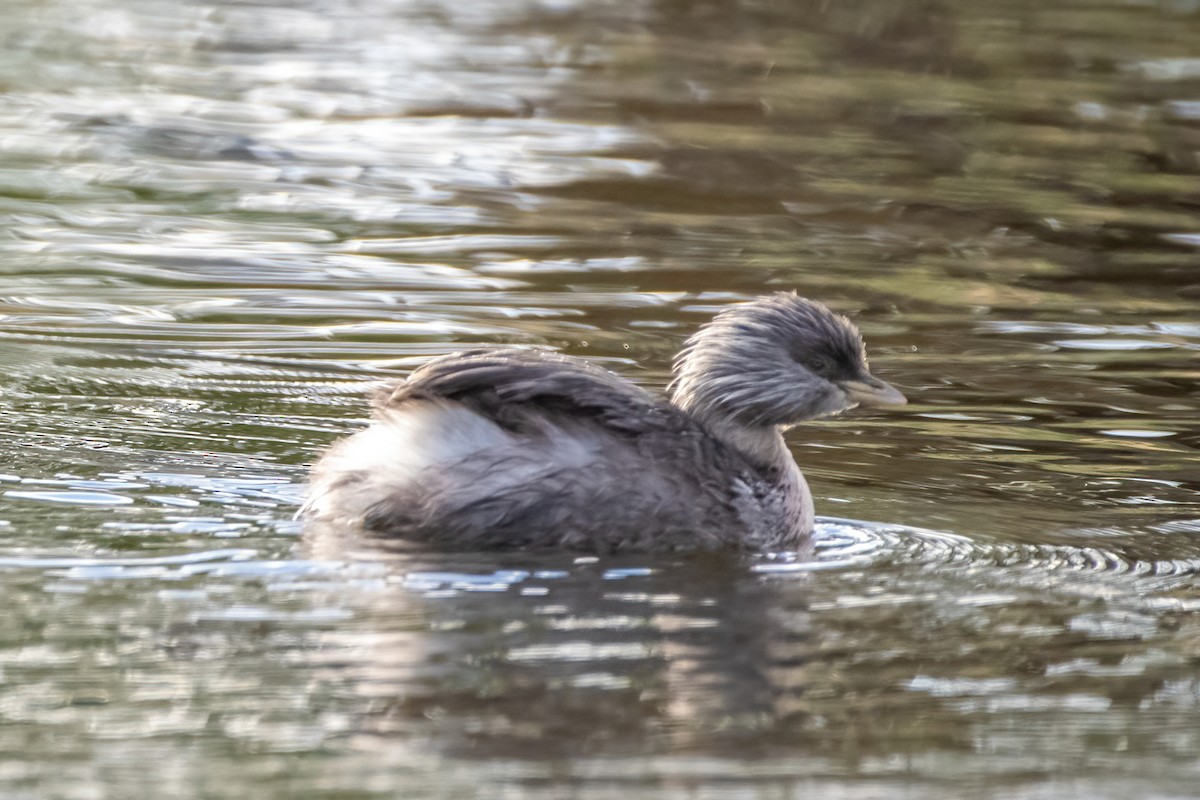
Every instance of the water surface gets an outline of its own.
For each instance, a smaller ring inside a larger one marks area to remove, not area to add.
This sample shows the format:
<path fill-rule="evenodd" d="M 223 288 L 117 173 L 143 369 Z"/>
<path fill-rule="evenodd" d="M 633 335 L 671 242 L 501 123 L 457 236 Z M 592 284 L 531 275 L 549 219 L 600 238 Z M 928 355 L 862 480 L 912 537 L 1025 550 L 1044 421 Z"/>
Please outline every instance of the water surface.
<path fill-rule="evenodd" d="M 1200 424 L 1200 276 L 1200 12 L 1189 2 L 945 3 L 906 2 L 530 2 L 13 0 L 0 26 L 0 602 L 0 780 L 7 798 L 198 797 L 838 798 L 1177 798 L 1196 794 L 1200 683 Z M 655 390 L 665 385 L 671 356 L 694 327 L 731 302 L 793 287 L 854 317 L 868 338 L 874 370 L 910 395 L 911 407 L 808 424 L 789 435 L 823 515 L 815 559 L 383 554 L 316 546 L 293 520 L 308 463 L 332 440 L 362 425 L 365 388 L 436 355 L 484 343 L 541 346 L 591 358 Z"/>

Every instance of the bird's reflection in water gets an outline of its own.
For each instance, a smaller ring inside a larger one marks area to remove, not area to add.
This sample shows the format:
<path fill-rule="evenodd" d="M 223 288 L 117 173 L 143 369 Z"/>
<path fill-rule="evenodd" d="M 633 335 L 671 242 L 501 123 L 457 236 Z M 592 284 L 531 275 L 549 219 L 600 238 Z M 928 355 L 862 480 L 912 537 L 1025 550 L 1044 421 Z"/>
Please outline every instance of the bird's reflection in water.
<path fill-rule="evenodd" d="M 997 554 L 995 547 L 961 536 L 824 521 L 811 559 L 769 559 L 728 554 L 589 556 L 561 553 L 437 553 L 397 550 L 344 530 L 309 530 L 313 556 L 388 565 L 389 580 L 360 601 L 338 600 L 354 609 L 352 620 L 325 631 L 309 652 L 317 683 L 333 687 L 341 722 L 354 749 L 401 751 L 416 759 L 432 753 L 459 758 L 532 760 L 574 771 L 594 757 L 631 759 L 646 770 L 644 758 L 702 757 L 774 765 L 789 775 L 894 775 L 897 751 L 938 769 L 982 770 L 1002 751 L 1013 775 L 1053 746 L 1083 747 L 1118 726 L 1132 741 L 1153 742 L 1161 729 L 1138 710 L 1147 706 L 1180 726 L 1194 714 L 1194 626 L 1159 623 L 1160 608 L 1193 604 L 1190 573 L 1155 576 L 1140 570 L 1109 570 L 1074 561 L 1068 547 Z M 1013 740 L 1012 727 L 1034 711 L 1054 719 L 1035 735 Z"/>
<path fill-rule="evenodd" d="M 383 560 L 392 572 L 388 588 L 373 597 L 369 610 L 352 627 L 328 633 L 321 650 L 337 674 L 332 680 L 362 700 L 355 733 L 371 736 L 412 735 L 437 742 L 439 752 L 522 758 L 584 757 L 601 745 L 609 755 L 686 750 L 736 738 L 746 747 L 780 721 L 789 693 L 800 691 L 808 642 L 804 576 L 775 581 L 754 573 L 747 558 L 729 554 L 594 557 L 559 553 L 432 553 L 392 547 L 385 541 L 360 538 L 345 529 L 310 529 L 310 553 L 323 558 Z"/>

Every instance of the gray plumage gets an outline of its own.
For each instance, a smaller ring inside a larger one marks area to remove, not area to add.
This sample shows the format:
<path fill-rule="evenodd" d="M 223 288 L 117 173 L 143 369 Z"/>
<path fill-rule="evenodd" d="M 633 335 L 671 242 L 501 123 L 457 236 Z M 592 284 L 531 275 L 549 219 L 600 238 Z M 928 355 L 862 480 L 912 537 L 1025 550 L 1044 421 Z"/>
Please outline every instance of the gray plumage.
<path fill-rule="evenodd" d="M 792 293 L 780 293 L 725 310 L 692 337 L 676 360 L 671 402 L 651 394 L 621 377 L 586 362 L 549 352 L 505 349 L 469 351 L 437 359 L 375 394 L 372 427 L 334 445 L 314 467 L 309 496 L 302 513 L 316 519 L 358 525 L 379 535 L 451 548 L 556 547 L 600 552 L 708 549 L 797 549 L 812 529 L 813 509 L 807 486 L 780 433 L 805 419 L 837 413 L 860 403 L 899 404 L 904 396 L 869 374 L 860 335 L 850 321 Z"/>

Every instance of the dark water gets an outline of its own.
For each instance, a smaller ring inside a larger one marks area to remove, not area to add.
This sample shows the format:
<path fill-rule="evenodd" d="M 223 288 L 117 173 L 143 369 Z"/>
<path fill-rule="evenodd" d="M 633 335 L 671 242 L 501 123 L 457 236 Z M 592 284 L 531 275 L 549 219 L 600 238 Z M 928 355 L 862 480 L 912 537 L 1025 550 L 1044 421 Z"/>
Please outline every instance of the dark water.
<path fill-rule="evenodd" d="M 1128 2 L 650 2 L 9 0 L 0 16 L 0 778 L 4 798 L 792 798 L 1184 798 L 1200 794 L 1200 399 L 1200 6 L 1187 0 Z M 485 555 L 383 557 L 322 550 L 292 521 L 309 461 L 364 417 L 363 388 L 434 355 L 481 343 L 536 344 L 594 358 L 650 387 L 661 387 L 678 343 L 717 308 L 777 288 L 795 288 L 856 317 L 870 342 L 874 368 L 915 402 L 897 413 L 858 413 L 797 429 L 790 438 L 824 515 L 816 561 Z"/>

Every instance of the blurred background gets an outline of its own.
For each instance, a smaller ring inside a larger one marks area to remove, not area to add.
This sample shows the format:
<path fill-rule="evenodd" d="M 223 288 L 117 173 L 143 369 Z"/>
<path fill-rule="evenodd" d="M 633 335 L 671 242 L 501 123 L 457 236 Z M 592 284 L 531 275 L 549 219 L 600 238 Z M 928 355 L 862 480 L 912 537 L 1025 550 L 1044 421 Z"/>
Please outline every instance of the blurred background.
<path fill-rule="evenodd" d="M 1200 4 L 1191 0 L 842 0 L 458 0 L 6 0 L 0 21 L 0 594 L 0 779 L 5 798 L 464 798 L 1179 798 L 1195 796 L 1200 746 L 1200 493 Z M 308 465 L 331 441 L 363 425 L 366 388 L 436 355 L 483 344 L 535 345 L 587 357 L 658 391 L 680 342 L 721 307 L 778 289 L 794 289 L 852 316 L 865 333 L 874 371 L 906 391 L 912 406 L 808 424 L 788 435 L 823 517 L 816 561 L 428 554 L 398 562 L 307 538 L 293 520 Z"/>

